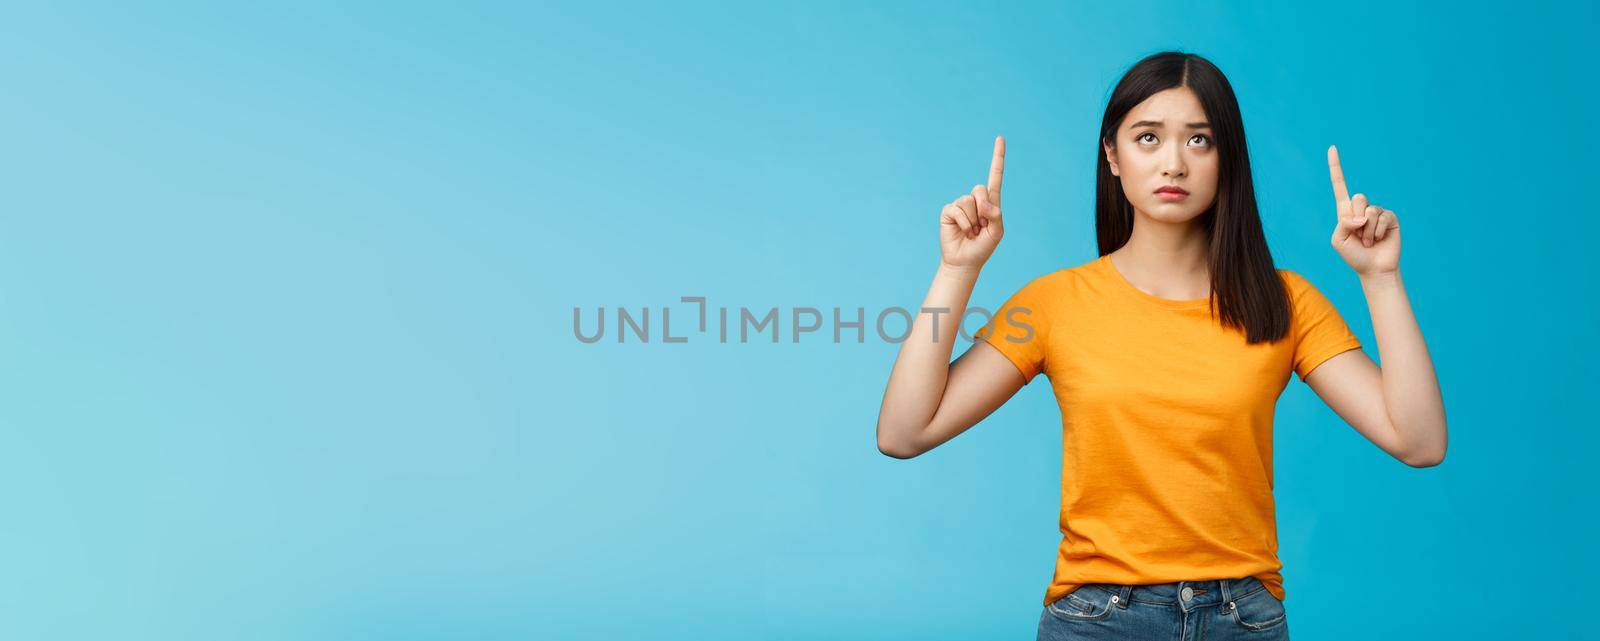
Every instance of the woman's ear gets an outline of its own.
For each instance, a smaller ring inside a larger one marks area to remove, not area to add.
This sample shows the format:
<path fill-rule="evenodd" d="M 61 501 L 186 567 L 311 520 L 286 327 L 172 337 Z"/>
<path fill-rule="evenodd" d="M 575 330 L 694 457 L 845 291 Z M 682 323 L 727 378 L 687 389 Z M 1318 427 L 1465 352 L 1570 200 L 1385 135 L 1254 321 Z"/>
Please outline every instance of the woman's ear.
<path fill-rule="evenodd" d="M 1120 174 L 1115 147 L 1108 144 L 1103 141 L 1102 143 L 1107 162 L 1113 175 L 1120 177 Z"/>

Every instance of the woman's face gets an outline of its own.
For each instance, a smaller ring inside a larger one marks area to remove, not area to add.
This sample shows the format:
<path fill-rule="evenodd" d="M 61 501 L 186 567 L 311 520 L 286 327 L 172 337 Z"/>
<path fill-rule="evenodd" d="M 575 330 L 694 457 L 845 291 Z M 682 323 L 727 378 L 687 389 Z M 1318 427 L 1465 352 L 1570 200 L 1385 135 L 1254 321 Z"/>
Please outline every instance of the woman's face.
<path fill-rule="evenodd" d="M 1115 146 L 1104 145 L 1111 172 L 1119 177 L 1124 192 L 1134 208 L 1148 216 L 1164 222 L 1186 222 L 1206 212 L 1215 201 L 1219 163 L 1211 129 L 1203 108 L 1194 93 L 1187 86 L 1157 92 L 1138 105 L 1125 116 L 1115 136 Z"/>

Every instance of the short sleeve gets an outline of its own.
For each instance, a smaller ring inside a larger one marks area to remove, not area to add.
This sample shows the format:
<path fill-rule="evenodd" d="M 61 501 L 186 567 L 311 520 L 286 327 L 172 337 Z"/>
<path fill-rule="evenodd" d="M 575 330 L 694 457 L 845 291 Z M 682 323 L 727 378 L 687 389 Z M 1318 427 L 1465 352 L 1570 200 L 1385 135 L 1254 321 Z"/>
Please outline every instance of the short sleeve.
<path fill-rule="evenodd" d="M 1001 352 L 1023 374 L 1026 384 L 1044 369 L 1047 338 L 1047 312 L 1050 299 L 1047 277 L 1040 277 L 1025 285 L 1006 300 L 974 338 L 986 342 Z"/>
<path fill-rule="evenodd" d="M 1359 349 L 1362 345 L 1333 304 L 1305 278 L 1292 271 L 1282 270 L 1289 289 L 1292 307 L 1291 334 L 1294 341 L 1293 362 L 1294 373 L 1302 380 L 1319 365 L 1335 355 L 1353 349 Z"/>

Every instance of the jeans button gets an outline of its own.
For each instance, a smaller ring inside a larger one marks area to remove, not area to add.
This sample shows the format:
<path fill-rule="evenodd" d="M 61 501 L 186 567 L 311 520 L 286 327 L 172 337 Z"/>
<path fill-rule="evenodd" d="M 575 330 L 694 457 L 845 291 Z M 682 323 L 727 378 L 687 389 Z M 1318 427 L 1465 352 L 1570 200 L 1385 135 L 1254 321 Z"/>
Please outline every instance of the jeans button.
<path fill-rule="evenodd" d="M 1183 601 L 1188 601 L 1192 599 L 1193 595 L 1193 590 L 1189 587 L 1184 587 L 1181 591 L 1181 597 Z"/>

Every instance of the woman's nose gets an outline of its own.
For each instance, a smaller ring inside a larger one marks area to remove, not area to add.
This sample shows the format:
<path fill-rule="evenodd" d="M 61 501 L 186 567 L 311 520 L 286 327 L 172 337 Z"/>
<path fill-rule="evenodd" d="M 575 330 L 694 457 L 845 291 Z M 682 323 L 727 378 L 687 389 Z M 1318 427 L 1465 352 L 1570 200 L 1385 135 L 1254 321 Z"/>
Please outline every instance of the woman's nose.
<path fill-rule="evenodd" d="M 1171 176 L 1180 177 L 1185 175 L 1186 171 L 1186 166 L 1180 149 L 1174 148 L 1166 154 L 1163 160 L 1162 170 L 1163 176 Z"/>

